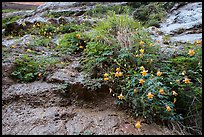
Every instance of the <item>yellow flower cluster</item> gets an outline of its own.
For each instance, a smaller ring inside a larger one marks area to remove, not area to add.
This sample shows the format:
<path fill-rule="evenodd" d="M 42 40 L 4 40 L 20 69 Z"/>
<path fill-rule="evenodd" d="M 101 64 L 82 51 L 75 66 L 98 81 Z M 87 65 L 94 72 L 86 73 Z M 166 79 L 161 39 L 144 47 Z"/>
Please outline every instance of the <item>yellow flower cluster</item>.
<path fill-rule="evenodd" d="M 122 100 L 126 98 L 122 95 L 122 92 L 118 97 L 118 99 Z"/>
<path fill-rule="evenodd" d="M 142 55 L 144 53 L 144 49 L 141 49 L 139 50 Z"/>
<path fill-rule="evenodd" d="M 162 72 L 158 71 L 157 72 L 157 76 L 161 76 Z"/>
<path fill-rule="evenodd" d="M 197 44 L 202 44 L 202 40 L 198 40 L 194 42 Z"/>
<path fill-rule="evenodd" d="M 171 111 L 171 109 L 167 104 L 166 109 L 167 111 Z"/>
<path fill-rule="evenodd" d="M 154 95 L 150 92 L 149 92 L 147 96 L 148 96 L 148 99 L 152 99 Z"/>
<path fill-rule="evenodd" d="M 164 90 L 161 88 L 159 91 L 160 94 L 164 95 Z"/>
<path fill-rule="evenodd" d="M 41 77 L 42 75 L 42 73 L 38 73 L 38 76 Z"/>
<path fill-rule="evenodd" d="M 35 24 L 39 27 L 40 25 L 40 23 Z"/>
<path fill-rule="evenodd" d="M 140 41 L 140 45 L 144 45 L 144 42 L 142 41 Z"/>
<path fill-rule="evenodd" d="M 80 39 L 80 34 L 76 34 L 76 38 L 79 39 Z"/>
<path fill-rule="evenodd" d="M 140 129 L 141 127 L 140 121 L 137 121 L 135 125 L 136 128 Z"/>
<path fill-rule="evenodd" d="M 83 49 L 84 47 L 83 46 L 79 46 L 79 48 Z"/>
<path fill-rule="evenodd" d="M 134 90 L 134 93 L 138 92 L 137 91 L 136 87 Z"/>
<path fill-rule="evenodd" d="M 16 46 L 14 45 L 12 45 L 12 48 L 16 48 Z"/>
<path fill-rule="evenodd" d="M 140 72 L 143 76 L 146 76 L 148 71 L 149 70 L 142 70 L 144 71 Z"/>
<path fill-rule="evenodd" d="M 144 79 L 140 79 L 139 82 L 141 84 L 142 84 L 146 81 Z"/>
<path fill-rule="evenodd" d="M 140 68 L 141 70 L 145 70 L 144 66 L 141 66 Z"/>
<path fill-rule="evenodd" d="M 109 80 L 108 76 L 109 76 L 106 72 L 104 75 L 104 81 L 108 81 Z"/>
<path fill-rule="evenodd" d="M 183 80 L 186 84 L 190 83 L 190 81 L 191 79 L 186 78 Z"/>
<path fill-rule="evenodd" d="M 117 73 L 116 71 L 115 76 L 115 77 L 119 77 L 123 75 L 123 74 L 120 70 L 120 68 L 116 68 Z"/>
<path fill-rule="evenodd" d="M 31 50 L 29 49 L 27 49 L 27 52 L 31 52 Z"/>
<path fill-rule="evenodd" d="M 191 56 L 193 56 L 195 53 L 195 51 L 190 49 L 188 54 Z"/>

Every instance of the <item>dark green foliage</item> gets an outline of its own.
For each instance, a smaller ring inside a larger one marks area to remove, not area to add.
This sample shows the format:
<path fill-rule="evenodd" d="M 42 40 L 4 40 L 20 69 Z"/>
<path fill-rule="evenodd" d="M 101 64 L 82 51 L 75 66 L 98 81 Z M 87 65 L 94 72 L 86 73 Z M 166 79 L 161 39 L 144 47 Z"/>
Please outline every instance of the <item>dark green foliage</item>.
<path fill-rule="evenodd" d="M 6 18 L 2 19 L 2 28 L 4 29 L 6 26 L 6 24 L 17 21 L 17 20 L 21 18 L 23 16 L 13 16 Z"/>

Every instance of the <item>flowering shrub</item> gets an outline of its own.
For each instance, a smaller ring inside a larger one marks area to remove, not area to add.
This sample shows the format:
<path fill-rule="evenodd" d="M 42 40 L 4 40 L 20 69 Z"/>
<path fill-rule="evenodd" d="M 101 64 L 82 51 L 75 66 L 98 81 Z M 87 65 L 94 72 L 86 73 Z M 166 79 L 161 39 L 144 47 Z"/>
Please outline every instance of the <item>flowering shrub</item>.
<path fill-rule="evenodd" d="M 201 54 L 197 48 L 186 49 L 181 56 L 181 59 L 185 58 L 185 62 L 180 65 L 179 64 L 181 60 L 176 60 L 177 57 L 162 58 L 162 53 L 160 53 L 160 47 L 156 42 L 152 41 L 147 32 L 139 24 L 131 25 L 127 22 L 131 22 L 132 18 L 125 18 L 125 16 L 120 16 L 116 17 L 112 12 L 112 16 L 98 23 L 95 28 L 92 29 L 88 35 L 92 41 L 87 44 L 86 50 L 84 50 L 82 62 L 84 65 L 84 70 L 89 70 L 90 73 L 95 74 L 95 78 L 98 78 L 102 82 L 110 87 L 110 91 L 113 96 L 116 97 L 118 104 L 128 104 L 135 116 L 140 116 L 148 122 L 159 121 L 175 121 L 182 120 L 185 113 L 182 116 L 180 110 L 187 111 L 187 108 L 190 107 L 189 101 L 184 98 L 193 98 L 186 94 L 186 92 L 196 93 L 198 101 L 196 103 L 200 104 L 201 86 L 198 82 L 201 81 L 201 72 L 196 70 L 197 63 L 202 61 Z M 177 103 L 182 101 L 189 102 L 184 108 Z M 119 26 L 128 31 L 123 31 L 116 26 Z M 188 72 L 182 75 L 183 68 Z M 195 76 L 193 72 L 199 73 L 199 77 Z M 199 84 L 199 88 L 193 89 L 198 84 Z M 195 107 L 200 109 L 201 104 Z M 162 62 L 157 60 L 163 58 Z M 200 63 L 200 69 L 202 69 Z M 194 64 L 194 67 L 190 66 Z M 188 44 L 184 46 L 190 45 Z"/>

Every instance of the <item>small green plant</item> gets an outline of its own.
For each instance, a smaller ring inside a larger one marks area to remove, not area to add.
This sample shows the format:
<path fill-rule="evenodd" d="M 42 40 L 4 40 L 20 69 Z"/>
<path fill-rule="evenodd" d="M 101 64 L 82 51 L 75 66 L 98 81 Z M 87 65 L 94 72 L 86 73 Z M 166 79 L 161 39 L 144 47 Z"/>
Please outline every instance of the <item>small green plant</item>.
<path fill-rule="evenodd" d="M 6 26 L 6 24 L 14 22 L 21 18 L 23 16 L 13 16 L 6 18 L 2 19 L 2 28 L 4 29 Z"/>
<path fill-rule="evenodd" d="M 85 48 L 85 47 L 87 40 L 88 42 L 87 37 L 84 37 L 86 36 L 78 32 L 71 32 L 73 33 L 65 34 L 64 34 L 62 38 L 59 40 L 59 44 L 56 48 L 56 49 L 65 52 L 63 53 L 68 53 L 66 52 L 73 54 L 71 53 L 76 53 L 77 51 L 77 53 L 81 51 Z"/>
<path fill-rule="evenodd" d="M 23 82 L 30 82 L 34 81 L 38 78 L 43 78 L 46 74 L 46 68 L 49 64 L 50 65 L 57 63 L 57 62 L 54 58 L 54 60 L 51 58 L 42 58 L 38 59 L 33 57 L 28 56 L 27 54 L 23 54 L 20 58 L 18 58 L 15 60 L 16 68 L 12 73 L 11 76 L 12 76 Z"/>
<path fill-rule="evenodd" d="M 39 64 L 33 59 L 28 56 L 29 55 L 24 54 L 20 60 L 18 59 L 15 60 L 15 64 L 17 65 L 16 70 L 14 72 L 13 71 L 11 75 L 23 81 L 28 82 L 32 81 L 36 79 L 39 71 L 38 68 L 39 70 Z"/>
<path fill-rule="evenodd" d="M 51 42 L 51 39 L 42 37 L 40 38 L 39 38 L 30 42 L 27 46 L 29 48 L 33 48 L 39 46 L 43 47 L 54 46 L 54 43 Z"/>

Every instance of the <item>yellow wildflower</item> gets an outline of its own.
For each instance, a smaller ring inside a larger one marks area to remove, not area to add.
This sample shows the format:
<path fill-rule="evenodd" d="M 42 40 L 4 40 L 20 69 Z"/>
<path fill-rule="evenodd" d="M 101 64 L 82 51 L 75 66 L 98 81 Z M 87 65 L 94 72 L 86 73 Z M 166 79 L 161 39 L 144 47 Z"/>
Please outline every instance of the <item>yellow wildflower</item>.
<path fill-rule="evenodd" d="M 141 70 L 145 70 L 144 66 L 141 66 L 140 68 Z"/>
<path fill-rule="evenodd" d="M 160 94 L 164 95 L 162 94 L 164 94 L 164 90 L 162 88 L 159 90 Z"/>
<path fill-rule="evenodd" d="M 174 103 L 173 101 L 174 105 L 176 102 L 176 98 L 174 98 Z"/>
<path fill-rule="evenodd" d="M 150 43 L 149 46 L 152 46 L 154 44 Z"/>
<path fill-rule="evenodd" d="M 42 74 L 43 73 L 38 73 L 39 78 Z"/>
<path fill-rule="evenodd" d="M 119 72 L 120 72 L 120 68 L 116 68 L 116 71 Z"/>
<path fill-rule="evenodd" d="M 142 70 L 144 71 L 140 72 L 143 76 L 146 76 L 148 71 L 149 70 Z"/>
<path fill-rule="evenodd" d="M 116 72 L 115 75 L 115 77 L 119 77 L 119 72 Z"/>
<path fill-rule="evenodd" d="M 16 46 L 14 45 L 12 45 L 12 48 L 16 48 Z"/>
<path fill-rule="evenodd" d="M 162 72 L 158 71 L 157 72 L 157 76 L 161 76 Z"/>
<path fill-rule="evenodd" d="M 138 92 L 137 91 L 136 87 L 134 90 L 134 93 Z"/>
<path fill-rule="evenodd" d="M 190 83 L 190 81 L 191 79 L 186 78 L 183 80 L 186 84 Z"/>
<path fill-rule="evenodd" d="M 197 39 L 196 44 L 202 44 L 202 40 L 198 40 Z"/>
<path fill-rule="evenodd" d="M 172 110 L 171 109 L 167 104 L 166 109 L 168 111 Z"/>
<path fill-rule="evenodd" d="M 79 46 L 79 48 L 83 49 L 83 46 Z"/>
<path fill-rule="evenodd" d="M 122 92 L 118 97 L 118 99 L 123 100 L 121 99 L 125 99 L 125 98 L 122 94 Z"/>
<path fill-rule="evenodd" d="M 29 49 L 27 49 L 27 52 L 31 52 L 31 50 Z"/>
<path fill-rule="evenodd" d="M 182 75 L 185 75 L 186 73 L 185 69 L 183 72 L 182 70 Z"/>
<path fill-rule="evenodd" d="M 78 34 L 76 34 L 76 38 L 79 39 L 80 37 L 80 35 Z"/>
<path fill-rule="evenodd" d="M 146 82 L 142 79 L 140 79 L 139 82 L 140 84 L 144 84 L 142 83 Z"/>
<path fill-rule="evenodd" d="M 34 28 L 37 26 L 33 25 L 33 29 Z"/>
<path fill-rule="evenodd" d="M 154 95 L 150 92 L 149 92 L 147 96 L 148 96 L 148 99 L 152 99 Z"/>
<path fill-rule="evenodd" d="M 26 26 L 26 23 L 24 22 L 21 24 L 24 26 Z"/>
<path fill-rule="evenodd" d="M 135 127 L 139 129 L 140 127 L 141 129 L 141 126 L 140 121 L 137 121 L 136 125 L 135 123 Z"/>
<path fill-rule="evenodd" d="M 119 72 L 119 76 L 122 76 L 124 74 L 121 72 Z"/>
<path fill-rule="evenodd" d="M 108 77 L 109 76 L 106 72 L 104 75 L 104 77 Z"/>
<path fill-rule="evenodd" d="M 174 96 L 177 96 L 179 94 L 174 91 L 172 91 Z"/>
<path fill-rule="evenodd" d="M 140 45 L 143 45 L 145 43 L 142 41 L 140 41 Z"/>
<path fill-rule="evenodd" d="M 174 82 L 179 83 L 180 83 L 180 80 L 177 80 Z"/>
<path fill-rule="evenodd" d="M 96 36 L 96 38 L 100 38 L 100 36 Z"/>
<path fill-rule="evenodd" d="M 190 49 L 188 54 L 191 56 L 193 56 L 195 54 L 194 50 L 192 50 Z"/>
<path fill-rule="evenodd" d="M 11 38 L 13 38 L 12 34 L 10 37 Z"/>
<path fill-rule="evenodd" d="M 143 54 L 144 53 L 144 49 L 140 49 L 139 51 Z"/>
<path fill-rule="evenodd" d="M 105 79 L 104 77 L 104 81 L 108 81 L 110 79 L 106 77 Z"/>

